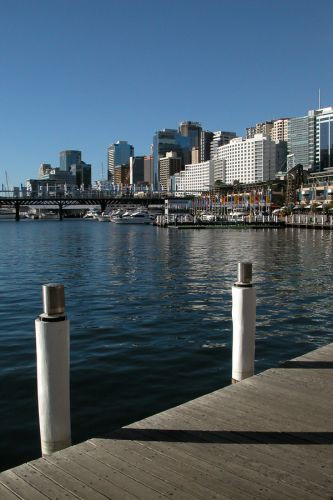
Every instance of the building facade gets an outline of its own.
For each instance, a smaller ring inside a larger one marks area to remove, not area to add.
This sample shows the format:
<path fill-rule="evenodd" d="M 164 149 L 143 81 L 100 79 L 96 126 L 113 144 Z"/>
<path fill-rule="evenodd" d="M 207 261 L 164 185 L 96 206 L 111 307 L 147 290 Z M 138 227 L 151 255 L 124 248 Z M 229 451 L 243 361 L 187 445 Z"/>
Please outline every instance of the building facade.
<path fill-rule="evenodd" d="M 315 117 L 315 160 L 316 170 L 321 171 L 325 169 L 333 167 L 333 107 L 328 107 L 326 108 L 319 109 L 312 112 Z"/>
<path fill-rule="evenodd" d="M 168 190 L 170 176 L 171 176 L 180 171 L 182 167 L 182 159 L 176 152 L 172 151 L 166 153 L 165 157 L 159 159 L 159 177 L 163 192 Z"/>
<path fill-rule="evenodd" d="M 162 185 L 159 175 L 159 160 L 165 157 L 166 153 L 171 152 L 177 153 L 178 156 L 181 160 L 181 168 L 184 169 L 186 164 L 191 163 L 191 152 L 193 147 L 197 148 L 200 147 L 201 131 L 203 131 L 199 122 L 185 121 L 180 123 L 178 130 L 176 129 L 164 129 L 156 132 L 153 138 L 153 181 L 154 189 L 157 190 L 161 189 Z"/>
<path fill-rule="evenodd" d="M 200 141 L 200 162 L 204 162 L 210 160 L 210 148 L 214 135 L 214 133 L 209 131 L 203 131 L 201 132 Z"/>
<path fill-rule="evenodd" d="M 60 152 L 60 168 L 61 170 L 70 171 L 71 165 L 75 164 L 79 164 L 81 161 L 81 151 L 75 150 L 65 150 Z"/>
<path fill-rule="evenodd" d="M 117 183 L 115 180 L 115 166 L 128 165 L 129 167 L 129 161 L 131 156 L 134 156 L 134 147 L 126 141 L 117 141 L 109 146 L 107 154 L 108 181 Z"/>
<path fill-rule="evenodd" d="M 281 118 L 273 121 L 273 126 L 270 133 L 271 139 L 276 142 L 279 141 L 287 142 L 288 140 L 288 134 L 289 118 Z"/>
<path fill-rule="evenodd" d="M 150 186 L 154 185 L 153 184 L 153 155 L 147 155 L 145 156 L 144 157 L 144 182 Z"/>
<path fill-rule="evenodd" d="M 256 134 L 253 138 L 249 139 L 237 138 L 231 140 L 229 144 L 217 148 L 216 157 L 214 161 L 214 182 L 219 181 L 228 184 L 232 184 L 236 181 L 243 183 L 261 182 L 270 180 L 275 178 L 275 174 L 277 170 L 277 161 L 276 146 L 275 142 L 265 135 L 261 134 Z"/>
<path fill-rule="evenodd" d="M 70 170 L 71 174 L 75 177 L 75 181 L 78 188 L 89 189 L 91 186 L 91 165 L 81 161 L 80 163 L 71 165 Z"/>
<path fill-rule="evenodd" d="M 291 118 L 288 127 L 288 170 L 299 164 L 301 164 L 305 170 L 312 169 L 315 164 L 315 118 L 314 111 L 307 116 Z"/>
<path fill-rule="evenodd" d="M 210 145 L 210 160 L 214 160 L 215 157 L 217 152 L 217 148 L 224 145 L 228 144 L 232 139 L 236 138 L 236 133 L 234 132 L 220 131 L 217 131 L 213 132 L 213 138 Z"/>
<path fill-rule="evenodd" d="M 209 161 L 186 165 L 184 170 L 175 176 L 175 184 L 177 188 L 177 191 L 185 195 L 199 195 L 203 192 L 209 192 L 213 187 L 214 178 L 213 163 Z"/>
<path fill-rule="evenodd" d="M 125 165 L 118 165 L 114 167 L 114 174 L 113 183 L 118 186 L 123 185 L 129 186 L 130 182 L 130 168 L 128 164 L 123 164 Z"/>
<path fill-rule="evenodd" d="M 145 183 L 144 176 L 144 156 L 137 156 L 133 157 L 130 157 L 129 168 L 130 166 L 130 184 L 133 185 L 142 185 Z"/>

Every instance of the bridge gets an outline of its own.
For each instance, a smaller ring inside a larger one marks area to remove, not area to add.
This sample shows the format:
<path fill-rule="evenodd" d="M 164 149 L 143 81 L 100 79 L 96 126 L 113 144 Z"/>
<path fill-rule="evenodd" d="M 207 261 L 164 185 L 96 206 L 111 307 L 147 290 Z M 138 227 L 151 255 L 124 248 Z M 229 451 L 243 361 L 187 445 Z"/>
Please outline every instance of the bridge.
<path fill-rule="evenodd" d="M 57 206 L 59 213 L 59 219 L 63 220 L 63 211 L 64 207 L 72 207 L 85 205 L 88 206 L 100 206 L 102 212 L 104 212 L 108 206 L 127 205 L 137 205 L 146 206 L 153 204 L 164 202 L 165 199 L 169 199 L 170 197 L 158 195 L 148 197 L 118 196 L 95 196 L 69 197 L 70 196 L 45 197 L 0 197 L 0 207 L 8 207 L 15 208 L 15 217 L 16 221 L 20 221 L 20 207 L 25 206 L 52 207 Z M 191 199 L 189 198 L 181 198 L 184 199 Z"/>

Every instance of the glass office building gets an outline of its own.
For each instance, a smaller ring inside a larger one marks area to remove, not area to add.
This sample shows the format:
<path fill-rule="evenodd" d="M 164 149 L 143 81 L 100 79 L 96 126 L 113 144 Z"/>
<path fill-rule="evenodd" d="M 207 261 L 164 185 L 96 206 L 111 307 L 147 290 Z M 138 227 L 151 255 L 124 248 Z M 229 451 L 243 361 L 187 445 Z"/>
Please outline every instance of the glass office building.
<path fill-rule="evenodd" d="M 202 129 L 200 123 L 196 122 L 187 121 L 185 122 L 181 122 L 178 130 L 174 129 L 165 129 L 156 132 L 153 138 L 153 181 L 155 190 L 161 190 L 159 168 L 159 159 L 165 157 L 167 152 L 176 152 L 181 159 L 181 168 L 184 169 L 186 164 L 191 164 L 191 152 L 193 147 L 199 148 Z"/>
<path fill-rule="evenodd" d="M 333 108 L 331 107 L 329 108 L 325 108 L 315 111 L 316 119 L 316 169 L 321 171 L 327 168 L 333 167 Z"/>
<path fill-rule="evenodd" d="M 60 152 L 60 168 L 61 170 L 70 171 L 71 165 L 76 164 L 80 164 L 81 160 L 81 151 L 73 150 L 66 150 Z"/>
<path fill-rule="evenodd" d="M 109 146 L 107 155 L 108 173 L 108 179 L 110 182 L 114 182 L 115 171 L 115 167 L 123 165 L 129 166 L 129 161 L 131 156 L 134 156 L 134 147 L 126 141 L 117 141 Z"/>
<path fill-rule="evenodd" d="M 288 151 L 290 155 L 293 155 L 293 165 L 301 164 L 305 170 L 312 168 L 314 165 L 314 128 L 315 124 L 314 120 L 314 116 L 306 116 L 302 117 L 290 118 L 288 132 Z"/>

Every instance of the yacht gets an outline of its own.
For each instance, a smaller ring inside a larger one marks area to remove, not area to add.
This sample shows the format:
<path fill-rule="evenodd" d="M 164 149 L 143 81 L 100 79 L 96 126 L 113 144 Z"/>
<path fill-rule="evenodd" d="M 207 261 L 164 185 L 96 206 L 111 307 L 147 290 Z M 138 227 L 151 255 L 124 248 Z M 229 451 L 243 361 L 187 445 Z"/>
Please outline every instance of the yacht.
<path fill-rule="evenodd" d="M 97 218 L 99 222 L 110 222 L 110 214 L 108 213 L 103 212 L 99 215 L 97 215 Z"/>
<path fill-rule="evenodd" d="M 96 208 L 90 208 L 83 217 L 84 219 L 93 220 L 97 220 L 97 218 L 99 214 L 99 210 Z"/>
<path fill-rule="evenodd" d="M 127 212 L 124 213 L 124 214 L 117 217 L 111 218 L 112 222 L 119 224 L 150 224 L 152 221 L 150 216 L 148 212 L 140 211 L 134 211 L 133 213 Z"/>

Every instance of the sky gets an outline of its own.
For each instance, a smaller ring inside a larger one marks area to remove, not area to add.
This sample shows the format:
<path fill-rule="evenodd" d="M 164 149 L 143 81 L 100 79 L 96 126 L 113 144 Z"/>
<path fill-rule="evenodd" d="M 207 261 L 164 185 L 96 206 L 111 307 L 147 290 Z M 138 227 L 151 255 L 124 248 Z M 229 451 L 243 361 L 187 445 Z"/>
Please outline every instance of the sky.
<path fill-rule="evenodd" d="M 245 128 L 258 122 L 281 117 L 304 116 L 307 111 L 318 107 L 318 87 L 321 91 L 321 107 L 333 105 L 333 31 L 331 27 L 333 4 L 332 0 L 282 0 L 273 2 L 268 0 L 209 0 L 40 0 L 0 0 L 0 185 L 5 183 L 5 171 L 11 186 L 24 184 L 27 178 L 36 178 L 40 162 L 59 166 L 59 151 L 66 149 L 82 150 L 82 159 L 93 166 L 93 180 L 106 175 L 107 146 L 118 140 L 126 140 L 134 146 L 136 155 L 149 154 L 154 132 L 164 128 L 176 128 L 181 120 L 199 121 L 205 130 L 230 130 L 244 136 Z"/>

